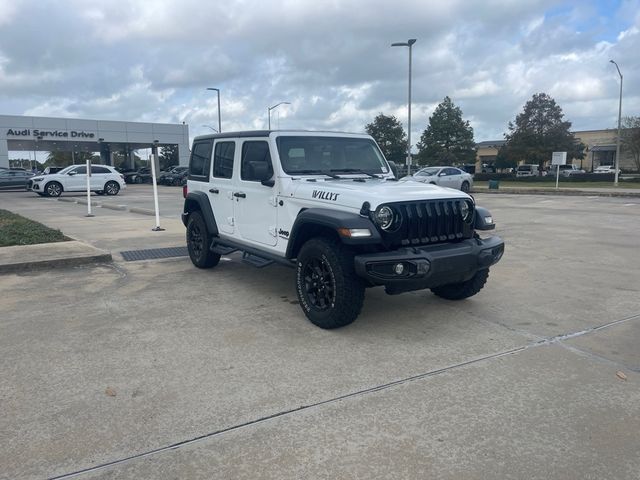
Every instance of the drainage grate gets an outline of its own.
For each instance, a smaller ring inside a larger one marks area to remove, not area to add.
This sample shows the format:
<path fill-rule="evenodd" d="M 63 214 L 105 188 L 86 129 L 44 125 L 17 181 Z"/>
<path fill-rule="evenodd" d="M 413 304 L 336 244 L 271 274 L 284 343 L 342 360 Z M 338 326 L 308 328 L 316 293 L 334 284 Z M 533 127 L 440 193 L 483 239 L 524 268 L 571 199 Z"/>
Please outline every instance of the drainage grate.
<path fill-rule="evenodd" d="M 173 247 L 150 249 L 126 251 L 120 252 L 125 261 L 132 261 L 167 258 L 184 256 L 188 256 L 188 251 L 186 246 L 181 247 Z"/>

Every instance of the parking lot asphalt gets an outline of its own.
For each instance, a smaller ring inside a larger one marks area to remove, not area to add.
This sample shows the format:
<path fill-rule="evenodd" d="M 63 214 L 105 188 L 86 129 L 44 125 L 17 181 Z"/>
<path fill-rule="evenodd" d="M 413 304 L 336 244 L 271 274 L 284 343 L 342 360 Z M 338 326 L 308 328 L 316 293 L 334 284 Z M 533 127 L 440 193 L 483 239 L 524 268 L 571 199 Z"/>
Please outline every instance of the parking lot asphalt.
<path fill-rule="evenodd" d="M 388 297 L 381 288 L 367 290 L 364 311 L 353 325 L 334 331 L 323 331 L 308 323 L 296 302 L 293 272 L 283 267 L 256 268 L 243 264 L 235 254 L 212 270 L 196 270 L 185 257 L 163 260 L 106 264 L 0 276 L 0 404 L 1 478 L 47 478 L 77 474 L 75 478 L 278 478 L 572 478 L 637 478 L 640 471 L 640 252 L 640 202 L 622 198 L 478 195 L 478 203 L 491 209 L 507 248 L 503 260 L 492 269 L 488 284 L 479 295 L 461 302 L 448 302 L 423 291 Z M 149 237 L 154 218 L 125 212 L 99 210 L 94 218 L 83 219 L 81 205 L 16 195 L 11 201 L 15 211 L 60 228 L 68 234 L 106 249 L 149 244 L 184 245 L 184 227 L 170 214 L 161 220 L 176 227 Z"/>

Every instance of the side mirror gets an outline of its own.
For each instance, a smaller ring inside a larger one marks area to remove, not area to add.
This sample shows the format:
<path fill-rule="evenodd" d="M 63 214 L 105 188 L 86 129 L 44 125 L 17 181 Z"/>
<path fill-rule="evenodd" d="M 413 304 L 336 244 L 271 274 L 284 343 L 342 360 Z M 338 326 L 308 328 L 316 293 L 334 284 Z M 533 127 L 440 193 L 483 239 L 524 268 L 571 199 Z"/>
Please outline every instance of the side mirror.
<path fill-rule="evenodd" d="M 275 181 L 272 178 L 273 174 L 270 170 L 268 162 L 251 162 L 251 167 L 253 171 L 253 178 L 261 182 L 261 184 L 265 186 L 272 187 L 275 185 Z"/>
<path fill-rule="evenodd" d="M 68 173 L 69 176 L 73 176 L 77 174 L 76 173 L 75 171 L 72 171 Z"/>
<path fill-rule="evenodd" d="M 396 163 L 392 161 L 388 161 L 388 163 L 390 167 L 392 172 L 396 179 L 399 179 L 399 175 L 398 168 Z"/>

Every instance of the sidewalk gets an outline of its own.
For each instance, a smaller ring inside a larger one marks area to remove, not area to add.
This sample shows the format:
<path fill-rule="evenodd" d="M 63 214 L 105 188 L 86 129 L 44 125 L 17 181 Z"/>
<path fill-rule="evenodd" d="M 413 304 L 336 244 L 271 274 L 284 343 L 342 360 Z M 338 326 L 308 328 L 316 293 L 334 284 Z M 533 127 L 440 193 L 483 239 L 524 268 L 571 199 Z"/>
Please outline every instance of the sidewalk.
<path fill-rule="evenodd" d="M 518 194 L 555 195 L 597 196 L 614 197 L 621 197 L 640 198 L 640 189 L 626 188 L 570 188 L 563 187 L 556 190 L 553 186 L 548 188 L 537 186 L 500 187 L 499 189 L 489 189 L 488 186 L 480 185 L 475 185 L 472 189 L 473 193 Z"/>
<path fill-rule="evenodd" d="M 165 231 L 152 231 L 156 221 L 153 216 L 98 207 L 93 207 L 94 217 L 86 217 L 87 205 L 61 201 L 51 198 L 38 197 L 28 192 L 0 193 L 0 205 L 4 208 L 55 229 L 59 229 L 67 236 L 111 254 L 116 261 L 122 260 L 119 252 L 129 250 L 185 246 L 185 229 L 180 218 L 173 214 L 169 217 L 161 216 L 161 226 Z M 127 204 L 127 195 L 117 196 L 118 203 Z"/>

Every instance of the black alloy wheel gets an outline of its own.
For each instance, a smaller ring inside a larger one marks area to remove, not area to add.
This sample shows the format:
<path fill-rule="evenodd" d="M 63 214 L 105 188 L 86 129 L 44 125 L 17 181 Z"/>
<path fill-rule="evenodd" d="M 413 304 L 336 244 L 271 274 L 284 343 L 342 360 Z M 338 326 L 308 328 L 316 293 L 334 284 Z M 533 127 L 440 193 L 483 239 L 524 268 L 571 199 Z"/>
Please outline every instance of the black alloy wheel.
<path fill-rule="evenodd" d="M 297 257 L 296 266 L 296 291 L 301 308 L 309 320 L 315 325 L 324 329 L 338 328 L 352 323 L 360 313 L 364 299 L 365 286 L 362 280 L 356 275 L 354 265 L 354 252 L 336 238 L 317 237 L 309 240 L 303 245 Z"/>
<path fill-rule="evenodd" d="M 305 295 L 312 307 L 320 311 L 326 310 L 334 305 L 335 301 L 335 278 L 331 269 L 325 259 L 321 258 L 314 258 L 305 265 L 303 274 L 305 286 Z"/>
<path fill-rule="evenodd" d="M 209 248 L 212 240 L 212 236 L 208 231 L 206 224 L 200 212 L 197 211 L 190 214 L 187 226 L 186 236 L 188 252 L 191 260 L 194 265 L 199 268 L 209 268 L 218 264 L 220 259 L 220 255 L 213 252 Z"/>

